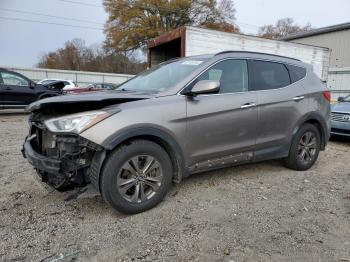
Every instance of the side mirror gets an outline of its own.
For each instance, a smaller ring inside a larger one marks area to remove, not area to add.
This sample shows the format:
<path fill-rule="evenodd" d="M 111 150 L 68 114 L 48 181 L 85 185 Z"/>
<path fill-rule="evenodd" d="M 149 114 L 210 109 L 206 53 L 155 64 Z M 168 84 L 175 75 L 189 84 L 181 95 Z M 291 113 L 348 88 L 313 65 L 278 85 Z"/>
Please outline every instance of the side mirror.
<path fill-rule="evenodd" d="M 34 89 L 36 85 L 35 83 L 31 81 L 29 84 L 29 87 L 32 89 Z"/>
<path fill-rule="evenodd" d="M 337 101 L 340 102 L 342 102 L 346 99 L 343 97 L 338 97 Z"/>
<path fill-rule="evenodd" d="M 219 81 L 207 80 L 201 80 L 195 84 L 191 91 L 191 94 L 197 95 L 198 94 L 203 94 L 214 93 L 220 90 L 220 83 Z"/>

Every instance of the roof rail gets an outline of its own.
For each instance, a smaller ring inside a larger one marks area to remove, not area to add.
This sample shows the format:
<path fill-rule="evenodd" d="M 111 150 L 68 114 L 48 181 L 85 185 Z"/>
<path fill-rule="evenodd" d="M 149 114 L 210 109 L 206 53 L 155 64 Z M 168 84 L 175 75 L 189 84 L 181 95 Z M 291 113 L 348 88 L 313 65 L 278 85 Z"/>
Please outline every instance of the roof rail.
<path fill-rule="evenodd" d="M 247 53 L 254 54 L 265 55 L 269 55 L 271 56 L 283 58 L 290 59 L 301 62 L 302 61 L 298 59 L 285 56 L 278 55 L 266 53 L 259 52 L 247 51 L 240 51 L 226 50 L 228 51 L 224 51 L 216 53 L 215 56 L 222 55 L 220 54 L 233 53 Z"/>

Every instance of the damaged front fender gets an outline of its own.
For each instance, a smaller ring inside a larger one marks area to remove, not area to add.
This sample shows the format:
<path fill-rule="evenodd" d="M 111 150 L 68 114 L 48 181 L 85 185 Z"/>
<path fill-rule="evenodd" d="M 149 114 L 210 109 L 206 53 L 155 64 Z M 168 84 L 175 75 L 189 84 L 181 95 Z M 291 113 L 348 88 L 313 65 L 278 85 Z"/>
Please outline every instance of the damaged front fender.
<path fill-rule="evenodd" d="M 90 167 L 95 154 L 104 150 L 102 146 L 96 144 L 86 139 L 74 134 L 56 134 L 52 133 L 46 129 L 41 129 L 37 127 L 33 127 L 31 132 L 32 132 L 31 136 L 27 138 L 23 146 L 23 153 L 30 163 L 34 166 L 42 180 L 51 186 L 60 190 L 74 186 L 82 186 L 90 183 Z"/>

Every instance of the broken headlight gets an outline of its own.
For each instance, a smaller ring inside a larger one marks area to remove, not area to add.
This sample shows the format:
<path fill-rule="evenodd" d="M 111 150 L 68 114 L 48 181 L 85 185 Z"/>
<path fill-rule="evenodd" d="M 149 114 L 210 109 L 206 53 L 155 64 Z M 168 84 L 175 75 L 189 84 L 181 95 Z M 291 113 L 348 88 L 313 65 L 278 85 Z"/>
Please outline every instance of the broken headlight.
<path fill-rule="evenodd" d="M 46 127 L 52 132 L 64 132 L 75 133 L 79 134 L 101 121 L 107 118 L 116 112 L 111 113 L 106 111 L 91 111 L 87 112 L 60 117 L 47 120 L 45 122 Z"/>

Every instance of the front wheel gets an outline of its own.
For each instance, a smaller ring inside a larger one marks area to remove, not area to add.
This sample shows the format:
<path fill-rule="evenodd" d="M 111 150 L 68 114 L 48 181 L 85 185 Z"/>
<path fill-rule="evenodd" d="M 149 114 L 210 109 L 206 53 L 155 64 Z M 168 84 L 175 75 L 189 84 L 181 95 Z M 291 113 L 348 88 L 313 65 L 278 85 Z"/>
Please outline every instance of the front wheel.
<path fill-rule="evenodd" d="M 286 167 L 296 170 L 301 171 L 307 170 L 307 169 L 311 168 L 317 159 L 319 154 L 321 141 L 319 131 L 313 124 L 305 123 L 299 130 L 293 139 L 289 154 L 289 156 L 285 159 L 285 163 Z"/>
<path fill-rule="evenodd" d="M 112 207 L 121 212 L 131 214 L 139 213 L 152 208 L 161 202 L 170 188 L 173 174 L 171 161 L 167 153 L 162 147 L 155 143 L 147 140 L 136 140 L 127 145 L 123 145 L 115 150 L 108 158 L 101 176 L 101 192 L 103 197 Z"/>

